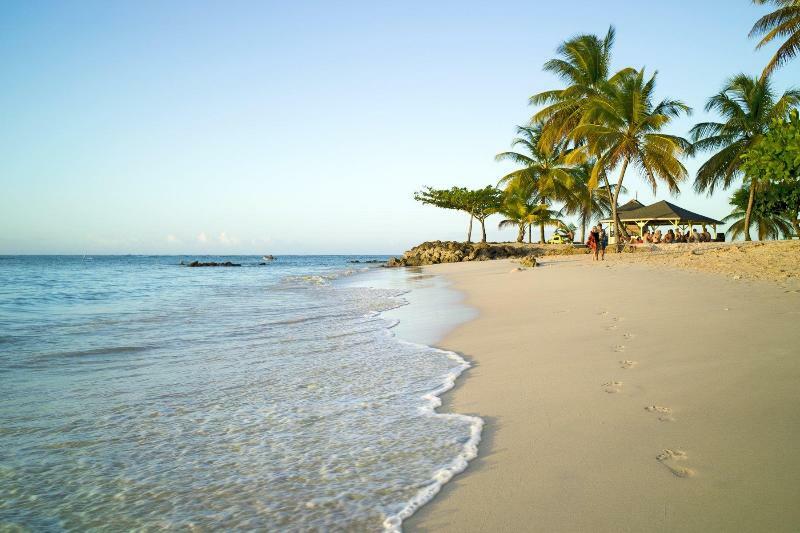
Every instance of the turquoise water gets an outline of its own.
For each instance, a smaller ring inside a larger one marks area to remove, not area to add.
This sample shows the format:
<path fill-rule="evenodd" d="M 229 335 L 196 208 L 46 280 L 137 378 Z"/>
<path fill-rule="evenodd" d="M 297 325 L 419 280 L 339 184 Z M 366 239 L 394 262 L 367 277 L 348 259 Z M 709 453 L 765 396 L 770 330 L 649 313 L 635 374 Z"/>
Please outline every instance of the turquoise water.
<path fill-rule="evenodd" d="M 374 257 L 284 257 L 260 267 L 258 257 L 204 258 L 242 263 L 242 268 L 185 268 L 178 263 L 197 257 L 28 257 L 0 257 L 0 527 L 37 530 L 232 529 L 376 531 L 398 529 L 401 520 L 433 495 L 474 454 L 481 421 L 458 415 L 433 415 L 438 395 L 467 365 L 454 354 L 399 340 L 392 332 L 393 320 L 380 313 L 398 307 L 419 275 L 409 271 L 391 271 L 391 283 L 380 283 L 383 268 L 350 262 Z M 360 275 L 376 288 L 353 283 Z"/>

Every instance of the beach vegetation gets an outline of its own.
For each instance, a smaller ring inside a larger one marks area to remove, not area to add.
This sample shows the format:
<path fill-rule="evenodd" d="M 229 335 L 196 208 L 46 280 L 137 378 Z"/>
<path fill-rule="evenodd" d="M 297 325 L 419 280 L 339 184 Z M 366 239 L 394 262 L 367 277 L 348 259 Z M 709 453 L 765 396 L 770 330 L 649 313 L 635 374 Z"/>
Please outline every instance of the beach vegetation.
<path fill-rule="evenodd" d="M 502 152 L 496 156 L 496 161 L 510 161 L 522 166 L 499 179 L 499 185 L 503 186 L 511 204 L 519 203 L 519 199 L 526 198 L 523 203 L 536 200 L 539 208 L 530 217 L 535 218 L 540 230 L 540 242 L 545 243 L 544 228 L 548 225 L 558 225 L 557 214 L 548 207 L 557 201 L 562 201 L 572 196 L 572 191 L 574 184 L 573 167 L 566 162 L 563 142 L 553 145 L 541 142 L 543 127 L 540 123 L 533 126 L 518 126 L 517 136 L 512 142 L 512 147 L 519 151 Z"/>
<path fill-rule="evenodd" d="M 626 229 L 619 222 L 617 211 L 621 189 L 627 170 L 630 166 L 637 168 L 655 192 L 659 182 L 664 183 L 673 194 L 679 192 L 679 184 L 688 177 L 688 173 L 680 159 L 691 149 L 691 143 L 682 137 L 662 132 L 672 120 L 682 115 L 691 113 L 691 108 L 682 101 L 668 98 L 655 101 L 656 73 L 648 77 L 643 69 L 635 72 L 628 72 L 618 77 L 615 83 L 609 83 L 596 95 L 589 98 L 585 106 L 582 119 L 569 136 L 575 141 L 585 140 L 587 153 L 596 160 L 588 182 L 589 188 L 596 188 L 601 177 L 613 169 L 620 169 L 616 187 L 613 191 L 611 205 L 612 217 L 619 232 L 624 238 Z"/>
<path fill-rule="evenodd" d="M 470 215 L 467 237 L 467 243 L 471 242 L 473 220 L 478 220 L 481 226 L 482 235 L 481 242 L 486 242 L 487 238 L 485 227 L 485 222 L 488 217 L 500 210 L 503 200 L 503 192 L 490 185 L 481 189 L 470 189 L 455 186 L 449 189 L 435 189 L 431 187 L 426 187 L 414 194 L 414 199 L 423 203 L 446 209 L 462 211 Z"/>
<path fill-rule="evenodd" d="M 609 184 L 609 188 L 590 187 L 589 182 L 594 164 L 592 160 L 573 166 L 572 173 L 574 181 L 571 195 L 564 199 L 563 207 L 560 212 L 560 217 L 577 215 L 581 232 L 580 242 L 586 242 L 587 236 L 586 232 L 590 221 L 611 215 L 611 202 L 616 184 Z M 622 187 L 621 193 L 625 193 L 626 189 Z"/>
<path fill-rule="evenodd" d="M 751 178 L 749 181 L 758 183 L 760 188 L 757 199 L 771 211 L 783 214 L 792 224 L 795 235 L 800 236 L 800 183 L 800 113 L 795 108 L 785 120 L 774 119 L 772 124 L 759 143 L 743 154 L 742 169 L 745 175 Z"/>
<path fill-rule="evenodd" d="M 762 36 L 756 48 L 760 49 L 778 39 L 786 39 L 779 47 L 763 71 L 762 78 L 768 77 L 772 72 L 792 59 L 800 53 L 800 0 L 753 0 L 754 5 L 773 5 L 776 9 L 757 20 L 750 33 L 750 37 Z"/>
<path fill-rule="evenodd" d="M 759 240 L 772 239 L 778 239 L 791 236 L 793 229 L 792 221 L 788 218 L 788 214 L 782 200 L 779 189 L 768 186 L 765 193 L 759 194 L 756 201 L 750 205 L 750 201 L 752 196 L 749 189 L 752 185 L 742 187 L 735 191 L 729 203 L 735 208 L 723 221 L 730 224 L 728 232 L 734 240 L 749 232 L 754 226 Z M 748 206 L 752 207 L 750 214 L 746 215 Z"/>
<path fill-rule="evenodd" d="M 721 117 L 720 121 L 699 123 L 693 127 L 690 133 L 693 141 L 693 152 L 713 152 L 710 158 L 699 168 L 695 180 L 694 187 L 697 192 L 707 192 L 710 196 L 718 188 L 727 189 L 743 175 L 744 154 L 757 145 L 775 120 L 783 120 L 800 102 L 800 91 L 791 89 L 776 97 L 769 77 L 760 78 L 739 74 L 728 81 L 721 91 L 711 97 L 705 107 L 706 111 L 714 111 Z M 760 172 L 751 172 L 745 180 L 751 185 L 747 187 L 751 197 L 745 207 L 744 240 L 751 240 L 749 229 L 751 225 L 749 221 L 758 187 L 753 185 Z"/>

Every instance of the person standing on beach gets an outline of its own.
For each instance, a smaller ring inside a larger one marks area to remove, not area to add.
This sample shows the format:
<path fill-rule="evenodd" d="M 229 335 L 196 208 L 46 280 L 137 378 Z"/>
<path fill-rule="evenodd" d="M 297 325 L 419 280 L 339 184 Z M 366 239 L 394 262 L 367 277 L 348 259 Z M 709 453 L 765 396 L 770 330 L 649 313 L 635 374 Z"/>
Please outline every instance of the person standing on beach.
<path fill-rule="evenodd" d="M 587 245 L 590 247 L 594 254 L 593 260 L 598 260 L 598 256 L 600 244 L 599 240 L 600 236 L 597 226 L 593 226 L 590 231 L 589 238 Z"/>
<path fill-rule="evenodd" d="M 598 245 L 601 255 L 601 260 L 605 260 L 605 251 L 608 244 L 608 235 L 600 222 L 597 226 L 598 234 Z M 597 258 L 597 253 L 595 253 L 595 258 Z"/>

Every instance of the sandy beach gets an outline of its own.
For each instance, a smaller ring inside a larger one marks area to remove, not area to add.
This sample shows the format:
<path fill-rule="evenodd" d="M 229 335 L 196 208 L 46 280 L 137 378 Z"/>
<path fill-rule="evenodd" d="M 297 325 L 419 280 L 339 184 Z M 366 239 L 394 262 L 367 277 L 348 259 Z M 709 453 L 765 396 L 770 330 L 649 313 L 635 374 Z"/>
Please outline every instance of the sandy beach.
<path fill-rule="evenodd" d="M 480 316 L 452 331 L 439 345 L 465 355 L 475 364 L 446 398 L 442 410 L 479 415 L 486 421 L 479 457 L 404 525 L 410 531 L 796 531 L 800 523 L 800 456 L 797 452 L 800 435 L 800 297 L 795 270 L 768 281 L 658 262 L 622 255 L 594 264 L 587 255 L 544 258 L 538 268 L 520 271 L 517 264 L 508 260 L 428 266 L 425 270 L 448 278 Z"/>

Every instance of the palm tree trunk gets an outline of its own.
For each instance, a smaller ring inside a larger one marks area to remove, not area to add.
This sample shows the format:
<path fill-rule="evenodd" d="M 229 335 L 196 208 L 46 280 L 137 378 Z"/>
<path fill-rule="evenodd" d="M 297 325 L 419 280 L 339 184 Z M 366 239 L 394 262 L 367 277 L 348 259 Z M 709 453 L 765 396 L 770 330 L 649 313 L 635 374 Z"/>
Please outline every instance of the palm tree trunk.
<path fill-rule="evenodd" d="M 795 213 L 791 218 L 791 222 L 793 226 L 795 234 L 799 239 L 800 237 L 800 216 L 799 218 L 800 213 Z"/>
<path fill-rule="evenodd" d="M 585 243 L 586 241 L 587 216 L 585 212 L 581 218 L 581 243 Z"/>
<path fill-rule="evenodd" d="M 525 225 L 524 221 L 523 223 L 520 223 L 518 229 L 518 233 L 516 242 L 521 243 L 524 241 Z"/>
<path fill-rule="evenodd" d="M 471 237 L 472 233 L 473 221 L 474 216 L 471 214 L 468 228 L 467 243 L 471 243 Z"/>
<path fill-rule="evenodd" d="M 482 240 L 480 241 L 484 244 L 487 240 L 485 225 L 485 218 L 480 218 L 479 220 L 481 224 L 482 236 Z"/>
<path fill-rule="evenodd" d="M 540 224 L 540 243 L 543 244 L 545 243 L 545 226 L 543 222 L 541 223 Z"/>
<path fill-rule="evenodd" d="M 532 224 L 529 223 L 528 226 L 528 241 L 530 245 L 532 242 Z"/>
<path fill-rule="evenodd" d="M 745 241 L 751 241 L 750 231 L 752 211 L 753 206 L 754 202 L 755 190 L 755 182 L 751 182 L 750 187 L 750 191 L 747 208 L 746 210 L 744 224 L 744 231 Z"/>
<path fill-rule="evenodd" d="M 612 209 L 612 218 L 614 222 L 616 242 L 617 247 L 620 243 L 620 237 L 627 237 L 627 233 L 619 221 L 617 210 L 619 194 L 622 188 L 622 184 L 627 167 L 629 163 L 628 158 L 624 158 L 622 168 L 613 195 L 611 207 Z"/>

